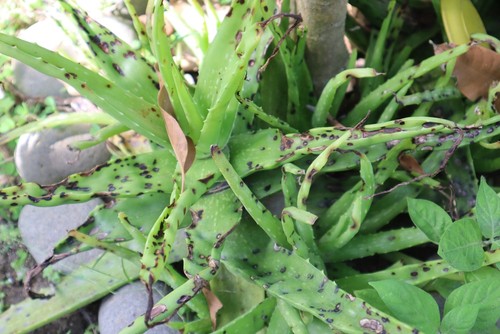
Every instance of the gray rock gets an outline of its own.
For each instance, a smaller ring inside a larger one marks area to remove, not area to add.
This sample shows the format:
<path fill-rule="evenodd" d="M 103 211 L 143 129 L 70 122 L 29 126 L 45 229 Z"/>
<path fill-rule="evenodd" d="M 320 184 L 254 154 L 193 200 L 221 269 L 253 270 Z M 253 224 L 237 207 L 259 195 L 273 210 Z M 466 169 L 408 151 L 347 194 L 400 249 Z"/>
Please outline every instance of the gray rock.
<path fill-rule="evenodd" d="M 99 332 L 102 334 L 114 334 L 118 333 L 124 328 L 145 312 L 147 304 L 147 294 L 144 285 L 138 281 L 118 289 L 115 293 L 104 300 L 100 307 L 98 317 Z M 145 332 L 148 334 L 176 334 L 180 332 L 165 325 L 159 325 Z M 167 292 L 162 286 L 157 286 L 152 296 L 155 302 L 162 298 Z"/>
<path fill-rule="evenodd" d="M 74 142 L 84 140 L 90 138 L 88 126 L 79 125 L 63 128 L 59 128 L 51 129 L 40 132 L 22 135 L 19 140 L 15 152 L 15 161 L 18 172 L 23 179 L 29 182 L 34 182 L 45 185 L 59 182 L 67 176 L 75 173 L 85 171 L 105 162 L 110 158 L 110 154 L 103 143 L 82 151 L 73 150 L 68 146 Z"/>
<path fill-rule="evenodd" d="M 21 211 L 18 223 L 20 233 L 24 243 L 35 260 L 40 263 L 52 255 L 54 246 L 67 235 L 68 231 L 76 228 L 86 221 L 89 212 L 102 202 L 100 199 L 95 199 L 85 203 L 61 205 L 54 207 L 36 207 L 28 205 L 24 207 Z M 96 249 L 73 255 L 56 263 L 53 268 L 64 273 L 69 273 L 83 264 L 95 259 L 103 251 Z"/>
<path fill-rule="evenodd" d="M 69 96 L 62 82 L 54 78 L 41 73 L 26 65 L 17 61 L 13 61 L 13 82 L 20 91 L 27 96 L 33 98 L 51 96 L 65 97 Z M 43 47 L 52 51 L 59 51 L 63 53 L 69 54 L 69 56 L 76 56 L 75 49 L 72 42 L 52 19 L 46 19 L 34 24 L 19 34 L 18 37 L 29 42 L 35 43 Z"/>

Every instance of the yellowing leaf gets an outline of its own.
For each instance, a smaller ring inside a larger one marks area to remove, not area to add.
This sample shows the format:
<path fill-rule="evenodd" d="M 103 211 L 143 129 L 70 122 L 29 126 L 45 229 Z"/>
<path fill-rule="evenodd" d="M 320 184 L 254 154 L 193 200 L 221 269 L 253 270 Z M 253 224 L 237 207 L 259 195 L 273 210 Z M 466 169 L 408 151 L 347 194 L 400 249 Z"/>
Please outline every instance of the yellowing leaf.
<path fill-rule="evenodd" d="M 476 9 L 470 0 L 441 0 L 441 13 L 443 22 L 448 39 L 450 43 L 459 44 L 465 44 L 469 42 L 472 34 L 477 33 L 486 33 L 484 25 Z"/>

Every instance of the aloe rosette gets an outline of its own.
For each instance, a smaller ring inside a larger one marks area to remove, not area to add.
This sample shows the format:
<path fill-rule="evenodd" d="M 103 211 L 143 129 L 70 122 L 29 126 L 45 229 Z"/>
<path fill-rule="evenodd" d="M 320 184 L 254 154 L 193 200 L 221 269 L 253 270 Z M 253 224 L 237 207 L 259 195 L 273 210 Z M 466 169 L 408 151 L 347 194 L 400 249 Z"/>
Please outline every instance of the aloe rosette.
<path fill-rule="evenodd" d="M 462 45 L 401 70 L 366 95 L 344 118 L 345 127 L 326 126 L 331 106 L 346 93 L 341 87 L 351 77 L 363 78 L 381 75 L 373 69 L 349 69 L 332 78 L 324 90 L 312 115 L 307 109 L 312 89 L 303 58 L 305 31 L 301 30 L 294 41 L 279 24 L 274 1 L 234 1 L 205 53 L 194 88 L 187 84 L 172 55 L 171 39 L 164 34 L 164 3 L 156 0 L 148 8 L 149 21 L 145 28 L 134 22 L 148 37 L 143 49 L 136 51 L 76 7 L 62 1 L 63 8 L 74 18 L 93 52 L 100 74 L 57 54 L 10 36 L 0 34 L 0 51 L 69 84 L 120 123 L 98 119 L 92 122 L 109 125 L 111 132 L 132 129 L 159 145 L 152 152 L 116 159 L 87 172 L 73 175 L 54 185 L 25 184 L 0 190 L 0 204 L 6 206 L 27 205 L 50 206 L 99 198 L 113 204 L 96 207 L 87 222 L 59 243 L 48 262 L 93 246 L 106 250 L 105 260 L 98 261 L 95 268 L 81 268 L 65 278 L 54 295 L 46 300 L 28 300 L 0 315 L 0 328 L 8 332 L 26 332 L 99 298 L 131 280 L 140 278 L 150 293 L 154 282 L 163 281 L 174 289 L 122 332 L 139 334 L 149 327 L 167 321 L 179 311 L 187 320 L 170 324 L 187 332 L 254 333 L 265 327 L 272 332 L 287 327 L 295 332 L 414 333 L 417 325 L 394 316 L 390 310 L 377 308 L 356 295 L 357 290 L 368 289 L 368 282 L 397 277 L 417 286 L 456 272 L 444 260 L 405 265 L 391 271 L 363 274 L 347 270 L 344 274 L 331 275 L 332 269 L 346 267 L 345 261 L 382 253 L 394 252 L 431 241 L 418 227 L 378 231 L 407 207 L 405 203 L 386 208 L 401 196 L 417 197 L 424 187 L 439 189 L 439 181 L 432 179 L 457 150 L 500 135 L 500 115 L 466 124 L 426 116 L 392 119 L 397 101 L 407 105 L 420 94 L 405 96 L 413 81 L 468 51 L 469 45 Z M 276 79 L 259 70 L 264 63 L 270 36 L 275 38 L 277 56 L 270 60 L 269 71 L 283 71 L 288 98 L 284 119 L 265 111 L 259 100 L 270 106 L 265 84 Z M 211 287 L 213 293 L 223 296 L 226 284 L 238 291 L 239 296 L 225 299 L 216 324 L 204 294 Z M 426 157 L 423 166 L 427 173 L 419 176 L 398 170 L 401 155 L 410 152 Z M 326 188 L 337 183 L 330 177 L 336 173 L 356 170 L 354 181 L 343 184 L 344 194 L 334 195 Z M 263 203 L 268 196 L 284 193 L 285 207 L 278 218 Z M 500 255 L 494 250 L 486 254 L 481 267 L 497 262 Z M 174 248 L 180 229 L 185 233 L 186 248 Z M 447 96 L 422 92 L 419 96 L 439 100 Z M 170 266 L 183 258 L 183 275 Z M 68 290 L 78 290 L 78 300 L 68 301 Z M 405 183 L 407 187 L 388 187 L 393 179 Z M 425 267 L 416 280 L 407 279 L 408 273 L 418 272 Z M 47 317 L 40 310 L 49 308 L 53 317 Z M 11 140 L 16 136 L 11 134 L 3 140 Z M 23 312 L 27 317 L 14 317 Z M 379 116 L 379 123 L 370 122 Z"/>

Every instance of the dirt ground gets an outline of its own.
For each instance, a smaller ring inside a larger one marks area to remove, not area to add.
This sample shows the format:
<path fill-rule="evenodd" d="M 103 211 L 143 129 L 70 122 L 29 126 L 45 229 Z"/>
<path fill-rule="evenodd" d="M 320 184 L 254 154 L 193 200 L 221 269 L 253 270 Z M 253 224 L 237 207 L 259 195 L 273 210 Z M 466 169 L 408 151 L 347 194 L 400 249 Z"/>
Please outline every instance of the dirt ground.
<path fill-rule="evenodd" d="M 16 271 L 11 267 L 11 262 L 16 260 L 17 256 L 16 252 L 19 247 L 23 247 L 22 244 L 16 244 L 15 246 L 9 245 L 8 248 L 0 241 L 0 249 L 6 250 L 0 257 L 0 282 L 7 282 L 2 285 L 0 290 L 4 296 L 3 301 L 5 310 L 11 305 L 18 303 L 25 299 L 26 295 L 23 288 L 23 277 L 17 277 Z M 38 334 L 67 334 L 65 333 L 78 334 L 85 333 L 85 330 L 93 324 L 97 324 L 97 319 L 98 303 L 95 303 L 68 316 L 60 319 L 37 330 L 31 333 Z M 33 267 L 36 263 L 32 257 L 28 256 L 24 266 L 29 269 Z M 37 282 L 37 284 L 45 284 L 48 282 Z M 86 333 L 90 334 L 94 332 L 91 330 Z"/>

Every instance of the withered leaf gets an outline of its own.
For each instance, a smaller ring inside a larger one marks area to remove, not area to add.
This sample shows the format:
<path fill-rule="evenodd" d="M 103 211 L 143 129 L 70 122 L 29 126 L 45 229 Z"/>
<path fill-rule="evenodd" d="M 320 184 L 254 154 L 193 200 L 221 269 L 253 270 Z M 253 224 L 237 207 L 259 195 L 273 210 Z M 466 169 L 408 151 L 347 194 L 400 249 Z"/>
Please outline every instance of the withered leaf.
<path fill-rule="evenodd" d="M 167 133 L 175 155 L 181 169 L 181 191 L 184 191 L 185 179 L 186 173 L 191 166 L 195 158 L 195 148 L 194 144 L 190 138 L 186 137 L 182 129 L 176 119 L 174 111 L 166 88 L 162 85 L 158 94 L 158 103 L 162 111 Z"/>
<path fill-rule="evenodd" d="M 212 329 L 214 330 L 216 329 L 217 319 L 217 313 L 223 306 L 223 305 L 217 296 L 209 289 L 204 287 L 202 291 L 207 301 L 207 302 L 209 309 L 210 316 L 212 324 Z"/>
<path fill-rule="evenodd" d="M 425 173 L 420 165 L 416 159 L 412 156 L 408 154 L 400 154 L 398 158 L 400 166 L 404 169 L 410 172 L 415 173 L 419 175 L 421 175 L 425 174 Z"/>
<path fill-rule="evenodd" d="M 458 88 L 469 100 L 474 101 L 481 97 L 488 98 L 488 91 L 494 82 L 500 81 L 500 54 L 481 45 L 472 45 L 466 53 L 458 57 L 454 69 L 453 74 L 456 78 Z M 435 53 L 441 53 L 453 47 L 444 43 L 435 47 Z M 495 108 L 500 111 L 500 98 L 495 101 Z"/>

